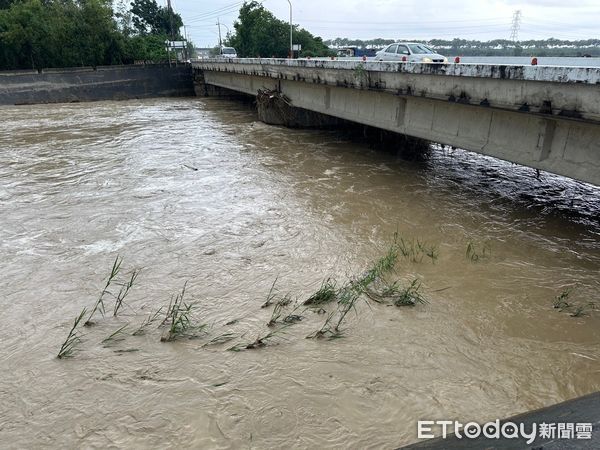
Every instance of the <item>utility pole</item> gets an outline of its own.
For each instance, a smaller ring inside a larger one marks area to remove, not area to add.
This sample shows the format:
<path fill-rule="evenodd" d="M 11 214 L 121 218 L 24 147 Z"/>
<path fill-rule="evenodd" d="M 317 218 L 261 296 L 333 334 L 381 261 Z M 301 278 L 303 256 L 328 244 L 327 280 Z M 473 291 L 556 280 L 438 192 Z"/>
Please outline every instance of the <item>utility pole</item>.
<path fill-rule="evenodd" d="M 175 40 L 174 31 L 173 16 L 173 12 L 171 4 L 171 0 L 167 0 L 167 5 L 169 14 L 170 28 L 170 36 L 172 41 L 174 41 Z"/>
<path fill-rule="evenodd" d="M 520 29 L 522 14 L 521 15 L 521 10 L 516 10 L 513 15 L 510 38 L 509 39 L 515 44 L 518 40 L 518 34 Z"/>
<path fill-rule="evenodd" d="M 184 56 L 186 61 L 186 63 L 189 58 L 190 60 L 190 55 L 188 55 L 188 49 L 187 45 L 188 43 L 187 32 L 185 24 L 183 24 L 184 32 L 184 46 L 185 44 L 184 51 Z"/>
<path fill-rule="evenodd" d="M 292 4 L 290 0 L 287 0 L 289 4 L 290 10 L 290 45 L 289 58 L 292 59 L 294 54 L 293 51 L 293 33 L 292 14 Z"/>
<path fill-rule="evenodd" d="M 174 36 L 174 32 L 173 27 L 174 29 L 173 20 L 173 12 L 171 4 L 171 0 L 167 0 L 167 7 L 169 15 L 170 31 L 169 35 L 170 39 L 171 42 L 175 40 Z M 175 65 L 177 65 L 177 52 L 175 49 Z M 169 51 L 169 65 L 170 63 L 170 49 Z"/>
<path fill-rule="evenodd" d="M 218 17 L 217 25 L 218 25 L 219 43 L 219 54 L 222 54 L 222 44 L 221 33 L 221 29 L 220 27 L 221 25 Z"/>

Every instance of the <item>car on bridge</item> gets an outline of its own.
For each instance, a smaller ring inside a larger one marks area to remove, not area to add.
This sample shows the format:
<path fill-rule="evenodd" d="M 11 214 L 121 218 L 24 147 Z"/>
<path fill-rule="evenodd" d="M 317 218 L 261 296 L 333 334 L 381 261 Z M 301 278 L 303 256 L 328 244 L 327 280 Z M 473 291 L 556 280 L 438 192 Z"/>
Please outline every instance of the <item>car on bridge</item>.
<path fill-rule="evenodd" d="M 231 47 L 221 47 L 219 57 L 228 58 L 237 58 L 237 52 L 235 48 Z"/>
<path fill-rule="evenodd" d="M 435 52 L 424 44 L 408 42 L 399 42 L 391 44 L 375 54 L 375 61 L 398 61 L 420 63 L 446 63 L 448 62 L 446 57 Z"/>

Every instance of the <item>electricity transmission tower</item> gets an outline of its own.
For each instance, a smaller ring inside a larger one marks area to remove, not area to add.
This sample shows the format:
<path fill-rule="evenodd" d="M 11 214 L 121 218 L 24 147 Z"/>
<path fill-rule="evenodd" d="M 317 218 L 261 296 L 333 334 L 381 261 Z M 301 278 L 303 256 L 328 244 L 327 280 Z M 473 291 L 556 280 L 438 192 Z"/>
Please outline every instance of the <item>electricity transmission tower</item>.
<path fill-rule="evenodd" d="M 521 14 L 521 10 L 516 10 L 513 15 L 510 38 L 509 39 L 514 42 L 518 42 L 518 35 L 520 28 L 522 15 Z"/>

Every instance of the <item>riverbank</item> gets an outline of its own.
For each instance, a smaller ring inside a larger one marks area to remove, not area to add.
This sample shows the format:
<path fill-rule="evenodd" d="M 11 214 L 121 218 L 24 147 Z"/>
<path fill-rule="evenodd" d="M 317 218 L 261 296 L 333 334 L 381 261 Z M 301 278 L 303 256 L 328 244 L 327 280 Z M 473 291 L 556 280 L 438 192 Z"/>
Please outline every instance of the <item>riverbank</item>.
<path fill-rule="evenodd" d="M 45 69 L 41 71 L 10 71 L 0 72 L 0 105 L 8 105 L 85 102 L 90 101 L 136 99 L 156 97 L 175 97 L 194 96 L 192 73 L 191 68 L 186 65 L 171 67 L 167 65 L 142 65 L 87 67 L 63 69 Z"/>

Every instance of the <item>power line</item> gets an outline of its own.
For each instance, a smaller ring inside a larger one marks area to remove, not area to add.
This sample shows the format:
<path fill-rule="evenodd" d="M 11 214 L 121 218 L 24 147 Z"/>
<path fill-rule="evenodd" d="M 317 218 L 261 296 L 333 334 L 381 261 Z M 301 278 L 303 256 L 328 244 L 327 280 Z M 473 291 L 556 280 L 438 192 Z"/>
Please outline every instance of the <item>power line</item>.
<path fill-rule="evenodd" d="M 491 32 L 500 32 L 506 29 L 506 25 L 495 25 L 484 27 L 483 29 L 479 26 L 447 27 L 441 29 L 437 27 L 428 27 L 424 26 L 405 28 L 399 31 L 397 27 L 379 27 L 375 29 L 369 28 L 368 24 L 364 27 L 353 27 L 349 26 L 345 27 L 338 27 L 334 30 L 330 27 L 311 27 L 311 30 L 315 30 L 328 31 L 327 35 L 333 33 L 339 34 L 348 31 L 356 32 L 361 31 L 371 33 L 395 32 L 395 34 L 404 34 L 417 33 L 425 31 L 429 34 L 445 35 L 461 33 L 478 34 L 476 33 L 488 34 Z"/>
<path fill-rule="evenodd" d="M 215 10 L 199 14 L 188 18 L 186 22 L 194 22 L 203 21 L 209 19 L 213 19 L 221 15 L 222 15 L 237 11 L 239 6 L 243 4 L 243 2 L 238 2 L 231 4 Z"/>
<path fill-rule="evenodd" d="M 550 31 L 541 30 L 537 27 L 530 28 L 526 27 L 528 28 L 523 28 L 523 32 L 522 34 L 539 36 L 543 38 L 542 40 L 546 40 L 552 38 L 563 40 L 583 40 L 581 41 L 590 40 L 595 40 L 599 38 L 590 37 L 590 36 L 586 34 L 581 34 L 573 33 L 569 31 L 565 32 L 556 32 L 556 30 Z"/>
<path fill-rule="evenodd" d="M 379 24 L 384 25 L 401 25 L 399 26 L 410 24 L 438 24 L 443 25 L 449 23 L 462 23 L 473 24 L 485 21 L 489 22 L 506 23 L 506 21 L 496 17 L 494 18 L 486 18 L 474 20 L 473 19 L 451 20 L 440 20 L 430 21 L 426 20 L 406 21 L 396 21 L 392 22 L 382 21 L 378 21 L 368 22 L 364 20 L 357 21 L 343 20 L 345 21 L 337 20 L 326 20 L 299 18 L 297 22 L 308 23 L 321 23 L 344 24 L 354 24 L 377 25 Z M 473 26 L 481 27 L 481 24 Z"/>
<path fill-rule="evenodd" d="M 239 6 L 244 2 L 242 1 L 236 1 L 238 2 L 231 3 L 212 10 L 198 13 L 197 15 L 192 17 L 193 18 L 204 16 L 213 15 L 222 11 L 228 9 Z"/>

